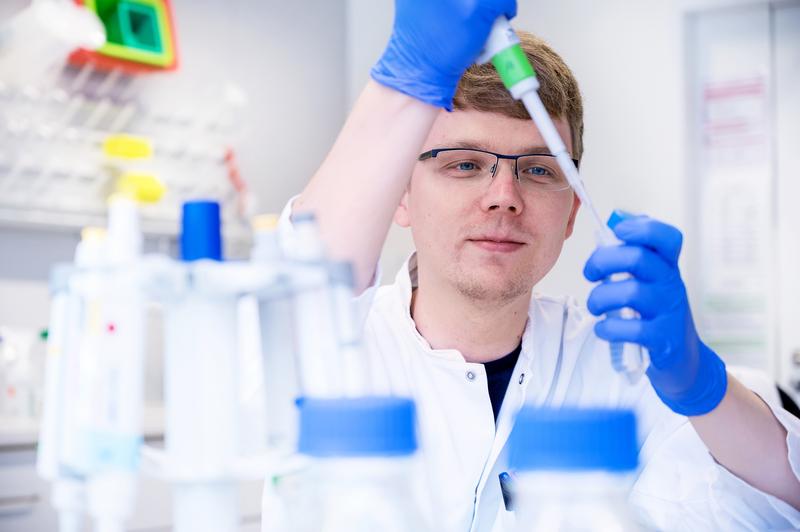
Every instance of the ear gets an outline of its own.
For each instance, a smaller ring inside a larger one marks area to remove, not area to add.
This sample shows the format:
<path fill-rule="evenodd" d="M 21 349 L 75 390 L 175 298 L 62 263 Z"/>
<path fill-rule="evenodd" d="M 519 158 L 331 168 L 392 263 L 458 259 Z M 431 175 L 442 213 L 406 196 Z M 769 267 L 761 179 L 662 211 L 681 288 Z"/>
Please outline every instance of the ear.
<path fill-rule="evenodd" d="M 406 190 L 403 195 L 393 217 L 395 223 L 400 226 L 406 228 L 410 226 L 410 215 L 408 207 L 408 190 Z"/>
<path fill-rule="evenodd" d="M 577 195 L 573 192 L 573 203 L 572 207 L 567 224 L 566 229 L 565 235 L 565 239 L 569 238 L 573 232 L 575 220 L 579 209 L 581 205 L 581 202 Z"/>

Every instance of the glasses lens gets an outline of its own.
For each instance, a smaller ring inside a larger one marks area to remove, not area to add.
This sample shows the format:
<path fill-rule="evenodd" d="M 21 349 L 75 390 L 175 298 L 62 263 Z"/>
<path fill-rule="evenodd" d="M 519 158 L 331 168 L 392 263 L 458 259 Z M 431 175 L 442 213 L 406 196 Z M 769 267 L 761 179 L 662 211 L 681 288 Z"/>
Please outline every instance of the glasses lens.
<path fill-rule="evenodd" d="M 535 155 L 523 157 L 518 160 L 518 174 L 520 182 L 526 186 L 543 190 L 562 190 L 569 187 L 568 181 L 563 173 L 560 169 L 554 156 L 546 155 Z"/>
<path fill-rule="evenodd" d="M 444 176 L 454 178 L 464 179 L 480 177 L 490 175 L 497 162 L 497 158 L 493 155 L 473 150 L 452 150 L 439 152 L 433 160 L 435 162 L 438 173 Z"/>

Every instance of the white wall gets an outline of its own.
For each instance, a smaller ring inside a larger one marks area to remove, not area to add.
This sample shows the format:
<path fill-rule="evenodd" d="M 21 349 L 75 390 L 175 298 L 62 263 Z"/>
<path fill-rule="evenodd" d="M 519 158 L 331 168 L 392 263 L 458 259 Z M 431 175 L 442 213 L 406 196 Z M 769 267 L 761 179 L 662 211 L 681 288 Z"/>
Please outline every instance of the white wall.
<path fill-rule="evenodd" d="M 185 15 L 188 23 L 180 36 L 185 42 L 185 63 L 204 64 L 230 72 L 231 77 L 243 86 L 249 97 L 249 107 L 243 119 L 243 132 L 237 145 L 243 174 L 259 198 L 262 212 L 280 210 L 290 196 L 298 192 L 320 164 L 333 142 L 345 116 L 346 87 L 343 74 L 346 69 L 345 38 L 346 20 L 344 3 L 325 0 L 305 0 L 298 2 L 271 0 L 177 0 L 176 4 L 177 16 Z M 214 54 L 214 48 L 220 48 L 228 55 Z M 219 60 L 216 64 L 208 65 L 211 58 Z"/>
<path fill-rule="evenodd" d="M 581 85 L 585 101 L 585 155 L 582 167 L 584 178 L 601 216 L 607 216 L 612 208 L 622 208 L 655 216 L 682 227 L 687 227 L 686 190 L 684 174 L 684 94 L 681 17 L 685 7 L 673 2 L 625 0 L 606 0 L 599 2 L 584 0 L 562 0 L 558 2 L 520 0 L 515 27 L 536 33 L 546 39 L 571 67 Z M 367 78 L 369 68 L 379 56 L 390 33 L 393 13 L 391 0 L 348 0 L 348 101 L 352 103 Z M 582 278 L 583 264 L 594 247 L 593 229 L 585 213 L 580 216 L 575 234 L 566 244 L 559 263 L 539 286 L 540 290 L 550 293 L 567 293 L 583 299 L 591 287 Z M 386 245 L 384 268 L 387 274 L 397 268 L 397 258 L 406 254 L 409 238 L 395 238 Z"/>

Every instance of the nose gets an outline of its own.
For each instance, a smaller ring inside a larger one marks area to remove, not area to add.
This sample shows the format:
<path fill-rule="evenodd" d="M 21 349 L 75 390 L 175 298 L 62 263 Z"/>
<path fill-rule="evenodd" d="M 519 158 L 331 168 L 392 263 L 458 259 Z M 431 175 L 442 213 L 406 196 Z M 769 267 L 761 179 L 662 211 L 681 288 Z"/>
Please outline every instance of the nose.
<path fill-rule="evenodd" d="M 514 174 L 514 161 L 502 159 L 498 161 L 498 167 L 488 187 L 481 200 L 481 207 L 486 211 L 497 211 L 501 213 L 507 212 L 513 214 L 518 215 L 522 213 L 524 203 L 518 187 L 516 183 L 517 180 Z"/>

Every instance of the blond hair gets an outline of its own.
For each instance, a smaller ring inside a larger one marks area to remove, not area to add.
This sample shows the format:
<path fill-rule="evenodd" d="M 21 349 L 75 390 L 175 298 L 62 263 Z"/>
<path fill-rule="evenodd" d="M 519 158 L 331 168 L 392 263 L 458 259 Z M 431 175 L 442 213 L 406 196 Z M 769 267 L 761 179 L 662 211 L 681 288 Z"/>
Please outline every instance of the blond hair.
<path fill-rule="evenodd" d="M 518 31 L 522 48 L 533 66 L 540 84 L 539 93 L 545 108 L 552 117 L 566 120 L 570 128 L 572 144 L 572 158 L 580 160 L 583 153 L 583 106 L 578 84 L 571 71 L 560 56 L 553 51 L 543 40 L 528 32 Z M 498 113 L 512 118 L 523 119 L 531 118 L 521 102 L 513 99 L 509 92 L 504 86 L 493 66 L 488 64 L 470 66 L 460 80 L 454 99 L 454 108 L 464 110 L 469 109 Z"/>

